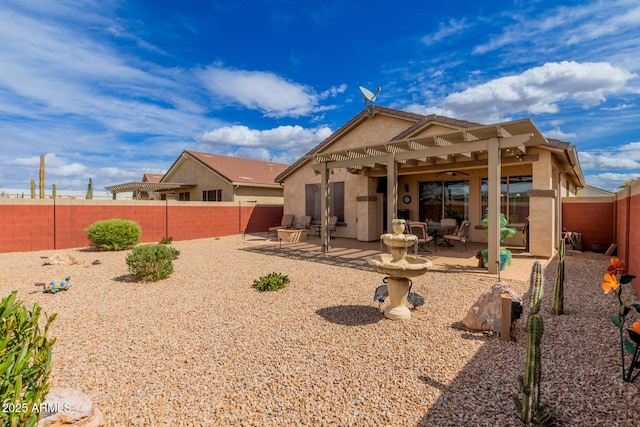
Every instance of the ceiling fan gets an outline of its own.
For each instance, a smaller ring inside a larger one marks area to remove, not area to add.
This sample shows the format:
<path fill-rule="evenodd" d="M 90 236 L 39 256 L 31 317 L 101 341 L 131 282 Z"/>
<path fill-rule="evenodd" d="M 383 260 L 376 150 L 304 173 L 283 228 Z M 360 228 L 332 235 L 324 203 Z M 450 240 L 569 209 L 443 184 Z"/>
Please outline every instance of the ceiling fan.
<path fill-rule="evenodd" d="M 437 174 L 434 176 L 438 177 L 445 174 L 449 175 L 454 177 L 458 175 L 464 175 L 468 176 L 470 174 L 463 172 L 451 170 L 447 170 L 449 171 L 444 171 Z"/>

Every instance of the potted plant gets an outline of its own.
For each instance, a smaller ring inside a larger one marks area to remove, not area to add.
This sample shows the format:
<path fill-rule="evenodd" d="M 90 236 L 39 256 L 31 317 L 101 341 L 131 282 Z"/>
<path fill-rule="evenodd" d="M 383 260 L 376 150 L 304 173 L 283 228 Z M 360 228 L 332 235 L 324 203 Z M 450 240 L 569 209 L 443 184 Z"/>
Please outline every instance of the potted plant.
<path fill-rule="evenodd" d="M 505 215 L 501 211 L 500 216 L 500 240 L 501 244 L 505 239 L 512 237 L 516 234 L 517 230 L 516 228 L 507 227 L 508 223 Z M 499 252 L 500 262 L 500 270 L 504 270 L 507 266 L 511 264 L 512 254 L 509 249 L 501 247 Z M 482 251 L 483 266 L 487 268 L 488 258 L 488 248 Z M 482 220 L 483 229 L 488 229 L 488 208 L 485 216 Z"/>

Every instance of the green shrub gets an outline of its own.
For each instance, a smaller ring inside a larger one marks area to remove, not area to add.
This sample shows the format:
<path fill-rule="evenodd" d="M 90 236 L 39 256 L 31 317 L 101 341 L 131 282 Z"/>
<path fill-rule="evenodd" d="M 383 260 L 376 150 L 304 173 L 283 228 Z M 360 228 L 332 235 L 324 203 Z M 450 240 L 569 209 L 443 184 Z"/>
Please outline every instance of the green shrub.
<path fill-rule="evenodd" d="M 141 228 L 136 222 L 122 219 L 111 219 L 109 220 L 97 221 L 85 229 L 88 238 L 92 245 L 102 250 L 113 251 L 125 250 L 133 247 L 140 242 Z"/>
<path fill-rule="evenodd" d="M 159 244 L 171 244 L 172 242 L 172 237 L 164 237 L 160 240 Z"/>
<path fill-rule="evenodd" d="M 173 248 L 160 244 L 151 244 L 136 247 L 126 258 L 126 262 L 129 268 L 130 273 L 140 281 L 157 281 L 167 278 L 172 274 L 174 270 L 172 261 L 179 255 L 179 251 Z"/>
<path fill-rule="evenodd" d="M 262 292 L 265 291 L 273 291 L 278 290 L 284 288 L 286 284 L 290 283 L 288 276 L 273 272 L 265 276 L 261 277 L 253 282 L 252 287 Z"/>
<path fill-rule="evenodd" d="M 48 378 L 50 371 L 52 348 L 56 338 L 50 339 L 46 337 L 50 325 L 56 317 L 55 313 L 48 317 L 45 313 L 45 324 L 43 332 L 39 326 L 40 306 L 35 304 L 30 312 L 20 301 L 16 301 L 15 291 L 0 302 L 0 403 L 2 407 L 0 414 L 0 426 L 35 426 L 41 415 L 40 406 L 43 402 L 49 390 Z"/>

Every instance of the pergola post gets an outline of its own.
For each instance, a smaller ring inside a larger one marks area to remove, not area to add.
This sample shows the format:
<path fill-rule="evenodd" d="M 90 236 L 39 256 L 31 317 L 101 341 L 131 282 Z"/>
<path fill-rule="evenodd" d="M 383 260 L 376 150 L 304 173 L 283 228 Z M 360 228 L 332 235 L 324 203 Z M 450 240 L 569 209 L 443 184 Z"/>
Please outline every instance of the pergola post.
<path fill-rule="evenodd" d="M 492 274 L 497 274 L 499 270 L 500 232 L 500 211 L 501 177 L 500 138 L 488 140 L 488 228 L 487 232 L 488 242 L 488 271 Z"/>
<path fill-rule="evenodd" d="M 330 208 L 330 197 L 329 174 L 328 164 L 324 161 L 321 165 L 320 173 L 321 179 L 321 239 L 323 252 L 329 251 L 329 245 L 330 235 L 329 230 Z"/>
<path fill-rule="evenodd" d="M 387 233 L 392 233 L 392 220 L 396 218 L 397 214 L 397 171 L 397 164 L 394 153 L 388 154 L 387 167 L 387 222 L 386 227 Z"/>

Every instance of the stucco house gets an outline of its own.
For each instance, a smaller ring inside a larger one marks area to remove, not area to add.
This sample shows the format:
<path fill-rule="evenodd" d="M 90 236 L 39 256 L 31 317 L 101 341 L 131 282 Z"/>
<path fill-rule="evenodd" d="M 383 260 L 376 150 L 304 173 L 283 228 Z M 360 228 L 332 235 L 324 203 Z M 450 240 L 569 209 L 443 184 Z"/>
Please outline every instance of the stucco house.
<path fill-rule="evenodd" d="M 158 199 L 159 195 L 153 191 L 139 190 L 134 190 L 132 196 L 133 200 L 151 200 Z M 141 183 L 159 183 L 164 175 L 161 174 L 144 173 Z"/>
<path fill-rule="evenodd" d="M 120 192 L 133 191 L 135 195 L 142 191 L 155 192 L 160 200 L 171 199 L 182 201 L 211 201 L 234 202 L 249 202 L 261 204 L 283 205 L 283 187 L 274 181 L 275 177 L 283 172 L 289 166 L 285 164 L 208 153 L 189 150 L 184 150 L 169 168 L 159 181 L 155 182 L 148 178 L 146 182 L 138 182 L 115 185 L 106 188 L 114 194 Z"/>
<path fill-rule="evenodd" d="M 284 184 L 284 212 L 298 216 L 311 215 L 315 221 L 325 225 L 329 215 L 339 216 L 339 224 L 334 235 L 365 241 L 377 240 L 384 230 L 390 230 L 391 219 L 399 217 L 419 221 L 438 221 L 446 216 L 471 222 L 470 239 L 476 242 L 488 242 L 490 271 L 495 270 L 499 247 L 499 214 L 503 211 L 511 224 L 521 229 L 529 222 L 529 251 L 532 256 L 551 257 L 561 236 L 562 197 L 576 196 L 577 190 L 585 186 L 575 147 L 567 142 L 546 138 L 529 119 L 486 125 L 435 115 L 426 116 L 379 106 L 371 106 L 361 112 L 276 177 L 276 182 Z M 481 228 L 481 220 L 489 212 L 489 230 Z M 519 233 L 510 244 L 524 244 Z M 322 238 L 329 242 L 323 226 Z"/>

